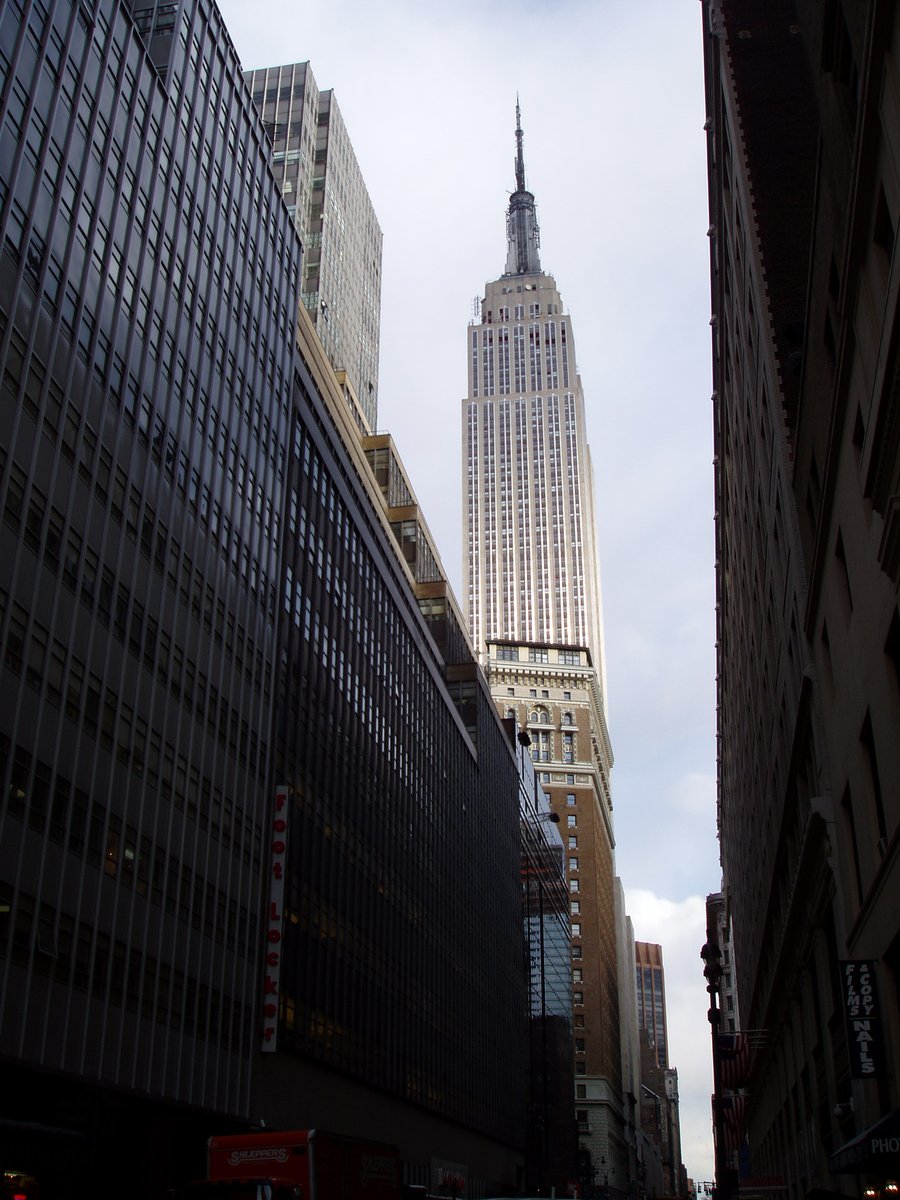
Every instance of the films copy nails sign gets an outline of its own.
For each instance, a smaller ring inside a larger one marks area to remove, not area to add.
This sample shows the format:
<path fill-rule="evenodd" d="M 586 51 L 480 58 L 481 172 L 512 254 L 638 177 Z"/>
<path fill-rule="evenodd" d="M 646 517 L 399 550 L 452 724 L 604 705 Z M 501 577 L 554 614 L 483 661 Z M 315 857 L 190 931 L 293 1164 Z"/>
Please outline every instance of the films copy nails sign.
<path fill-rule="evenodd" d="M 849 1048 L 851 1059 L 851 1078 L 870 1079 L 881 1077 L 884 1069 L 879 1010 L 875 977 L 875 963 L 871 960 L 845 960 L 840 962 L 842 988 Z"/>
<path fill-rule="evenodd" d="M 282 951 L 284 879 L 286 867 L 287 832 L 289 788 L 279 785 L 276 789 L 273 815 L 270 827 L 270 881 L 268 907 L 264 924 L 265 936 L 264 953 L 265 967 L 263 1003 L 263 1029 L 261 1050 L 271 1053 L 277 1049 L 277 1039 L 280 973 Z"/>

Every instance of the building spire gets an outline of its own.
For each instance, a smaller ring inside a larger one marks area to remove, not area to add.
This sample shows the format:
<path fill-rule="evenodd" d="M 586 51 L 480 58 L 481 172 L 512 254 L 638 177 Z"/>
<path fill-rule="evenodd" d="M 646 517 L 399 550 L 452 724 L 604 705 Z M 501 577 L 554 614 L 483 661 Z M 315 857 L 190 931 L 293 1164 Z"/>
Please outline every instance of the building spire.
<path fill-rule="evenodd" d="M 523 132 L 521 128 L 521 121 L 519 99 L 517 93 L 516 106 L 516 132 L 517 154 L 515 168 L 515 172 L 518 192 L 523 192 L 526 190 L 525 185 L 525 177 L 523 147 Z"/>
<path fill-rule="evenodd" d="M 507 216 L 507 232 L 508 250 L 505 274 L 541 274 L 541 269 L 538 251 L 540 240 L 534 197 L 526 188 L 520 106 L 517 94 L 516 105 L 516 158 L 515 163 L 516 189 L 511 195 Z"/>

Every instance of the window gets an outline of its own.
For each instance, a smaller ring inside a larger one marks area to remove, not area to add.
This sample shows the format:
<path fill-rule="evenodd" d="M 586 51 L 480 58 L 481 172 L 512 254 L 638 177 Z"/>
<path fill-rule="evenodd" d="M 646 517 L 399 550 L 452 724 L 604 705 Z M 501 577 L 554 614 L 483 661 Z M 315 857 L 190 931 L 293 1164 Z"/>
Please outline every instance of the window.
<path fill-rule="evenodd" d="M 570 835 L 568 839 L 568 849 L 577 849 L 577 844 L 578 844 L 576 835 Z"/>
<path fill-rule="evenodd" d="M 580 915 L 580 901 L 575 900 L 572 901 L 570 906 L 572 915 Z"/>
<path fill-rule="evenodd" d="M 566 784 L 571 786 L 575 784 L 575 778 L 574 774 L 566 774 Z"/>
<path fill-rule="evenodd" d="M 572 948 L 572 958 L 578 960 L 582 958 L 582 945 L 573 945 Z"/>
<path fill-rule="evenodd" d="M 579 1005 L 583 1004 L 583 991 L 573 991 L 573 1003 Z"/>
<path fill-rule="evenodd" d="M 571 700 L 571 692 L 569 691 L 564 691 L 563 694 L 563 699 L 567 701 Z"/>
<path fill-rule="evenodd" d="M 581 937 L 581 926 L 580 922 L 572 923 L 571 930 L 571 937 Z M 580 950 L 580 946 L 578 949 Z"/>
<path fill-rule="evenodd" d="M 575 814 L 567 814 L 567 827 L 573 828 L 577 827 L 577 818 Z"/>
<path fill-rule="evenodd" d="M 499 661 L 517 661 L 519 657 L 518 647 L 514 646 L 509 646 L 501 645 L 496 648 L 496 656 Z"/>
<path fill-rule="evenodd" d="M 549 663 L 549 650 L 546 648 L 529 647 L 528 661 L 532 662 L 541 663 Z"/>
<path fill-rule="evenodd" d="M 569 882 L 569 889 L 571 894 L 577 894 L 580 890 L 580 885 L 578 879 L 571 879 Z"/>
<path fill-rule="evenodd" d="M 575 1038 L 575 1052 L 581 1054 L 585 1053 L 585 1042 L 583 1038 Z M 579 1115 L 579 1120 L 587 1120 L 586 1112 L 583 1117 Z"/>
<path fill-rule="evenodd" d="M 579 871 L 579 861 L 577 857 L 569 857 L 569 870 L 575 872 Z"/>
<path fill-rule="evenodd" d="M 577 983 L 581 983 L 583 980 L 583 972 L 581 968 L 573 968 L 573 982 Z"/>
<path fill-rule="evenodd" d="M 575 1071 L 576 1075 L 586 1075 L 586 1063 L 578 1059 L 575 1064 Z"/>
<path fill-rule="evenodd" d="M 542 731 L 535 731 L 531 736 L 532 747 L 531 748 L 531 756 L 533 761 L 537 762 L 541 761 L 546 762 L 550 761 L 551 754 L 550 741 L 550 733 Z"/>
<path fill-rule="evenodd" d="M 566 802 L 567 806 L 571 807 L 575 806 L 576 802 L 576 797 L 574 793 L 567 793 L 566 798 Z"/>
<path fill-rule="evenodd" d="M 586 1085 L 582 1084 L 578 1084 L 576 1087 L 576 1098 L 581 1099 L 586 1099 Z"/>
<path fill-rule="evenodd" d="M 570 726 L 574 724 L 573 715 L 571 711 L 565 711 L 562 715 L 562 724 L 566 726 Z"/>

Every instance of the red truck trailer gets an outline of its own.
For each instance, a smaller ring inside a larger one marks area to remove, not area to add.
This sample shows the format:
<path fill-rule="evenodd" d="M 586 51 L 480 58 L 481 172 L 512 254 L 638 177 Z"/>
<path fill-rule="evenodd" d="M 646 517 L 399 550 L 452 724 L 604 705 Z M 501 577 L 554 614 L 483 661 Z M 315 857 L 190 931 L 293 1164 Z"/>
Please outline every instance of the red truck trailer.
<path fill-rule="evenodd" d="M 399 1200 L 407 1195 L 407 1189 L 401 1188 L 399 1151 L 395 1146 L 314 1130 L 261 1132 L 211 1137 L 208 1144 L 208 1178 L 176 1193 L 177 1200 L 352 1200 Z"/>

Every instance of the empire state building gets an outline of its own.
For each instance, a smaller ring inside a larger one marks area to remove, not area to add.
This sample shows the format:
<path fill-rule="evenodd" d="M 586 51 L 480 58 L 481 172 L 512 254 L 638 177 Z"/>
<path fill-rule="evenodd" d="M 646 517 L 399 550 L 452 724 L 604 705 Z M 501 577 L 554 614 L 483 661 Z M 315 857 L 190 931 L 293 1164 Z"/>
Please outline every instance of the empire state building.
<path fill-rule="evenodd" d="M 619 1186 L 634 1175 L 634 1107 L 624 1100 L 617 952 L 625 943 L 618 922 L 610 777 L 613 758 L 606 722 L 602 627 L 592 465 L 585 430 L 584 396 L 576 365 L 573 329 L 554 278 L 542 270 L 534 194 L 526 188 L 521 121 L 517 104 L 515 181 L 507 213 L 507 259 L 504 274 L 486 285 L 479 321 L 468 326 L 468 396 L 463 403 L 464 584 L 470 631 L 501 717 L 515 720 L 564 835 L 572 931 L 571 976 L 575 1056 L 574 1114 L 579 1130 L 579 1169 L 586 1187 L 605 1175 Z M 623 988 L 634 984 L 622 970 Z"/>
<path fill-rule="evenodd" d="M 511 195 L 507 218 L 508 253 L 504 275 L 486 285 L 480 321 L 469 328 L 468 393 L 465 410 L 465 525 L 468 547 L 463 569 L 472 639 L 482 653 L 489 638 L 512 638 L 589 647 L 602 680 L 602 638 L 592 468 L 585 432 L 584 400 L 576 363 L 573 330 L 553 277 L 541 270 L 534 195 L 526 189 L 521 126 L 517 105 L 516 189 Z"/>

